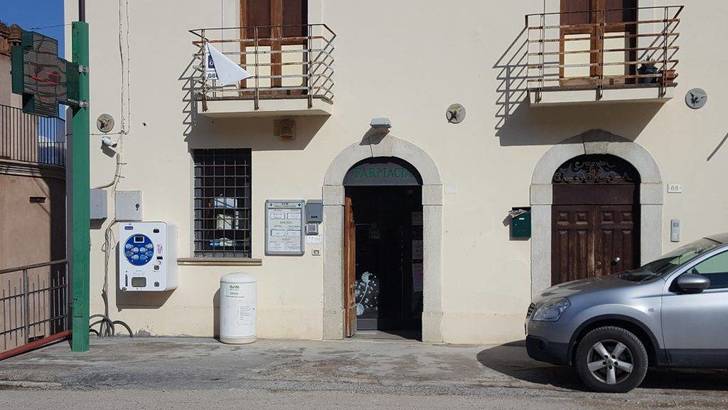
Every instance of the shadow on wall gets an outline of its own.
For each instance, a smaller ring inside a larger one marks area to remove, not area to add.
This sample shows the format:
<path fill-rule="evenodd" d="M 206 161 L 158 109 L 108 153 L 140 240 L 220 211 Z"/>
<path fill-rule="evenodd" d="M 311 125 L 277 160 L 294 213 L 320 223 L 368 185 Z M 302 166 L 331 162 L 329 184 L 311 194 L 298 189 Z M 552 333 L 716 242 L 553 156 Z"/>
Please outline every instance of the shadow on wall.
<path fill-rule="evenodd" d="M 502 146 L 541 145 L 552 145 L 563 141 L 566 136 L 579 134 L 587 129 L 603 129 L 615 134 L 620 135 L 631 141 L 635 140 L 660 109 L 663 104 L 650 102 L 588 103 L 568 105 L 532 107 L 529 102 L 528 87 L 528 34 L 525 26 L 516 36 L 493 66 L 496 73 L 497 86 L 496 91 L 496 134 Z"/>
<path fill-rule="evenodd" d="M 527 30 L 525 26 L 507 48 L 497 61 L 493 67 L 496 71 L 497 86 L 496 91 L 496 130 L 500 130 L 509 119 L 520 103 L 528 100 L 527 85 L 528 70 L 527 59 Z"/>
<path fill-rule="evenodd" d="M 276 136 L 275 129 L 275 118 L 218 118 L 212 119 L 204 117 L 198 117 L 186 138 L 190 150 L 204 148 L 228 148 L 241 147 L 250 148 L 254 151 L 304 150 L 326 121 L 328 117 L 322 116 L 313 116 L 309 117 L 294 117 L 295 125 L 295 138 L 284 138 Z"/>
<path fill-rule="evenodd" d="M 221 290 L 217 289 L 213 297 L 213 337 L 219 340 L 220 334 L 220 325 L 219 327 L 220 319 L 220 291 Z"/>
<path fill-rule="evenodd" d="M 174 290 L 159 292 L 138 292 L 122 291 L 120 288 L 118 270 L 118 262 L 119 254 L 117 241 L 114 252 L 115 259 L 109 267 L 109 286 L 115 288 L 115 300 L 118 313 L 126 309 L 159 309 L 164 305 L 174 291 Z"/>
<path fill-rule="evenodd" d="M 192 65 L 196 62 L 193 56 L 192 58 L 179 77 L 178 80 L 182 82 L 183 100 L 183 107 L 182 111 L 183 117 L 183 134 L 186 138 L 190 133 L 192 128 L 197 118 L 197 112 L 196 101 L 193 97 L 194 84 L 195 78 L 195 69 Z"/>
<path fill-rule="evenodd" d="M 728 139 L 728 132 L 720 141 L 717 145 L 715 149 L 710 153 L 706 159 L 706 163 L 712 160 L 715 155 L 719 152 L 725 143 Z"/>
<path fill-rule="evenodd" d="M 164 305 L 174 291 L 174 290 L 159 292 L 136 292 L 122 291 L 116 284 L 116 302 L 118 313 L 126 309 L 159 309 Z"/>
<path fill-rule="evenodd" d="M 496 134 L 500 139 L 500 146 L 547 145 L 553 145 L 562 142 L 566 137 L 579 134 L 590 129 L 602 129 L 623 137 L 627 140 L 634 142 L 660 109 L 662 104 L 642 103 L 637 104 L 623 103 L 600 104 L 596 103 L 582 105 L 539 107 L 530 107 L 528 101 L 521 103 Z"/>
<path fill-rule="evenodd" d="M 64 177 L 59 177 L 57 173 L 41 168 L 40 173 L 47 188 L 47 196 L 51 202 L 46 212 L 49 213 L 50 225 L 50 250 L 49 261 L 66 259 L 66 203 L 65 199 L 66 193 L 66 182 Z M 35 180 L 39 187 L 43 189 L 42 185 L 39 180 Z"/>

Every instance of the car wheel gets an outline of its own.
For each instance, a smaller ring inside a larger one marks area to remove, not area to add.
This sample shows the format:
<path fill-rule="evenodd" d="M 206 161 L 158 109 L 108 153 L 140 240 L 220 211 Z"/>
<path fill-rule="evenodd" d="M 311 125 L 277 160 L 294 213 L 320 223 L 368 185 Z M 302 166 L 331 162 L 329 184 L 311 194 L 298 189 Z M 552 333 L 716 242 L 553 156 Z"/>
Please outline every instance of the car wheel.
<path fill-rule="evenodd" d="M 608 326 L 595 329 L 586 334 L 579 343 L 576 352 L 575 363 L 578 374 L 582 382 L 590 389 L 599 392 L 622 393 L 627 392 L 640 385 L 646 374 L 648 367 L 648 354 L 643 344 L 638 337 L 629 331 L 619 327 Z"/>

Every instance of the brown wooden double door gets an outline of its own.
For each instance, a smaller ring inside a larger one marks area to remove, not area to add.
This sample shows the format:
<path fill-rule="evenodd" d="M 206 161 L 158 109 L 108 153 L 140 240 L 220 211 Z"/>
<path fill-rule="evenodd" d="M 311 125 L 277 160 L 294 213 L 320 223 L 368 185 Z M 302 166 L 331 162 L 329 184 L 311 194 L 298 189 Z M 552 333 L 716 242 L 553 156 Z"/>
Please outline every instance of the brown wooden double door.
<path fill-rule="evenodd" d="M 551 282 L 554 284 L 612 274 L 635 268 L 639 265 L 639 225 L 639 202 L 636 197 L 639 185 L 633 184 L 617 185 L 584 184 L 580 185 L 554 185 L 554 204 L 552 210 L 552 262 Z"/>
<path fill-rule="evenodd" d="M 622 204 L 620 205 L 557 205 L 553 207 L 552 272 L 552 283 L 556 284 L 569 281 L 612 274 L 636 267 L 639 262 L 638 253 L 638 212 L 633 204 Z"/>
<path fill-rule="evenodd" d="M 309 58 L 304 50 L 307 44 L 308 30 L 308 0 L 240 0 L 240 30 L 242 51 L 241 56 L 241 64 L 249 67 L 249 71 L 256 72 L 260 75 L 264 95 L 300 94 L 304 91 L 299 89 L 305 82 L 304 72 L 297 72 L 306 68 L 302 60 Z M 254 80 L 242 81 L 242 88 L 255 86 Z M 273 90 L 281 87 L 290 89 L 286 90 Z"/>
<path fill-rule="evenodd" d="M 636 72 L 637 16 L 638 0 L 561 0 L 560 31 L 561 29 L 560 76 L 562 86 L 579 86 L 594 85 L 598 78 L 604 78 L 607 86 L 634 82 L 633 76 Z"/>

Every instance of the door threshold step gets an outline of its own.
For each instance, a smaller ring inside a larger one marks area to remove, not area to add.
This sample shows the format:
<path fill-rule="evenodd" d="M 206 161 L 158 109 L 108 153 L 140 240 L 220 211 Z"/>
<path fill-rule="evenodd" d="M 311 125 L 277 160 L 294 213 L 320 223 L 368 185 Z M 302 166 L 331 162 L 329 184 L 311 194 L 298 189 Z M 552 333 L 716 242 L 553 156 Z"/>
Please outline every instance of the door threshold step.
<path fill-rule="evenodd" d="M 392 331 L 370 330 L 357 330 L 352 338 L 359 339 L 374 340 L 395 341 L 399 340 L 404 341 L 421 341 L 421 332 L 417 331 L 410 331 L 402 330 Z"/>

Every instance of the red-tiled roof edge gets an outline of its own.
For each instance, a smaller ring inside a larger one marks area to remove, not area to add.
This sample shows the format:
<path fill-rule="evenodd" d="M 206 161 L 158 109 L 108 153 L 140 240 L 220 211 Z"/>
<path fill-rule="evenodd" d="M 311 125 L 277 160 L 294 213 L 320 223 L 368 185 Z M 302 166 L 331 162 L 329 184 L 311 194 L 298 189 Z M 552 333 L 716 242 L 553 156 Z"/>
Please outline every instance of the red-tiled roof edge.
<path fill-rule="evenodd" d="M 4 55 L 9 56 L 12 45 L 19 44 L 21 40 L 22 32 L 22 28 L 15 24 L 9 26 L 4 23 L 0 21 L 0 54 Z"/>

